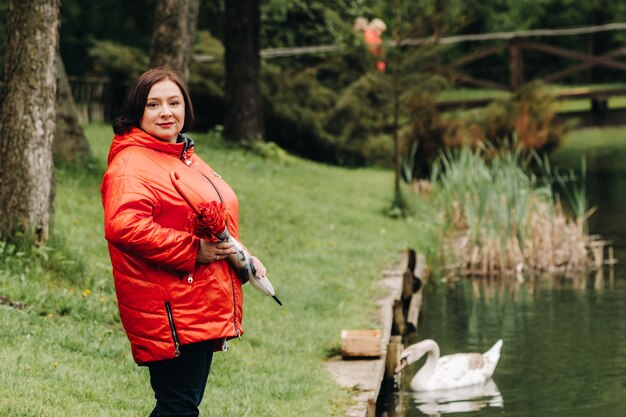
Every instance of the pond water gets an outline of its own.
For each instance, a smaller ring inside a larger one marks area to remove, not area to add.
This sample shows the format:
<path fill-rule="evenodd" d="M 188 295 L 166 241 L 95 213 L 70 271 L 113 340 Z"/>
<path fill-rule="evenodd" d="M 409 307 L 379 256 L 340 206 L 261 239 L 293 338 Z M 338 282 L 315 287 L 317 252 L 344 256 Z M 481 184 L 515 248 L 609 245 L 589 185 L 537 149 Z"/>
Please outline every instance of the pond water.
<path fill-rule="evenodd" d="M 474 281 L 464 280 L 453 285 L 426 285 L 419 327 L 411 342 L 431 338 L 439 343 L 442 355 L 459 352 L 484 352 L 500 337 L 504 342 L 500 360 L 491 383 L 487 386 L 438 395 L 426 395 L 409 392 L 410 379 L 423 363 L 423 359 L 405 370 L 399 389 L 384 404 L 378 415 L 389 417 L 438 416 L 550 416 L 575 416 L 626 417 L 626 192 L 626 175 L 599 170 L 588 174 L 588 190 L 590 203 L 600 207 L 590 220 L 590 231 L 612 241 L 618 263 L 612 272 L 608 269 L 579 279 L 527 279 L 524 283 L 481 280 Z"/>

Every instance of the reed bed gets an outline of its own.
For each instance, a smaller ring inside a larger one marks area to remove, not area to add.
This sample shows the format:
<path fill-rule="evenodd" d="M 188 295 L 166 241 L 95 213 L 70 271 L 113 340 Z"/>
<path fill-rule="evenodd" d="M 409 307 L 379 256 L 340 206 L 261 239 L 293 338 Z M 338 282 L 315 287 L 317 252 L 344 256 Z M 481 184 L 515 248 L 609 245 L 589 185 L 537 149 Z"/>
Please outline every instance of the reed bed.
<path fill-rule="evenodd" d="M 549 166 L 536 159 L 543 172 L 538 176 L 530 167 L 531 155 L 518 148 L 501 152 L 488 161 L 484 156 L 494 154 L 492 149 L 467 147 L 443 153 L 439 164 L 434 168 L 432 180 L 434 195 L 444 217 L 444 234 L 442 252 L 442 263 L 449 276 L 512 276 L 522 280 L 525 274 L 555 274 L 572 276 L 599 268 L 604 264 L 604 247 L 608 243 L 587 233 L 586 222 L 591 212 L 587 209 L 583 181 L 573 184 L 564 177 L 550 171 Z M 552 184 L 568 185 L 567 195 L 572 197 L 573 215 L 565 212 L 557 194 L 552 191 Z"/>

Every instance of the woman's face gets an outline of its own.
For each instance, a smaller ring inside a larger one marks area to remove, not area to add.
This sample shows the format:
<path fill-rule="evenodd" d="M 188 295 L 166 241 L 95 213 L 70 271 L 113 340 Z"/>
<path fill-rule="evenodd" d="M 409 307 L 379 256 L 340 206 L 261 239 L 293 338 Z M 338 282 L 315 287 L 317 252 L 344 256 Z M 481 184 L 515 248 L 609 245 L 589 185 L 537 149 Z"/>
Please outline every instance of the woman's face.
<path fill-rule="evenodd" d="M 181 90 L 173 81 L 167 79 L 155 83 L 151 88 L 148 95 L 143 115 L 140 121 L 140 128 L 149 134 L 163 141 L 170 142 L 175 142 L 178 135 L 183 128 L 185 117 L 185 104 Z"/>

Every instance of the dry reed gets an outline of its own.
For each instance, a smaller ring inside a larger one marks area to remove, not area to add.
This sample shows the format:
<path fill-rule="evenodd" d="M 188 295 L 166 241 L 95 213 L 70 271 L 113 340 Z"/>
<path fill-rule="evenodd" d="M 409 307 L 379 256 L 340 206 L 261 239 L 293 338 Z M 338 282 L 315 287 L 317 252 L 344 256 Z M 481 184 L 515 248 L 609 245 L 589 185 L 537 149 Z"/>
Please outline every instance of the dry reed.
<path fill-rule="evenodd" d="M 588 234 L 585 224 L 591 212 L 587 212 L 575 218 L 568 217 L 558 199 L 554 197 L 549 186 L 541 185 L 534 176 L 525 172 L 527 168 L 521 153 L 503 154 L 487 164 L 481 157 L 480 151 L 464 149 L 455 154 L 449 153 L 442 156 L 444 167 L 433 181 L 446 221 L 442 259 L 444 263 L 443 268 L 453 275 L 468 276 L 512 276 L 522 280 L 526 274 L 555 274 L 569 277 L 601 268 L 605 264 L 604 253 L 607 242 Z"/>

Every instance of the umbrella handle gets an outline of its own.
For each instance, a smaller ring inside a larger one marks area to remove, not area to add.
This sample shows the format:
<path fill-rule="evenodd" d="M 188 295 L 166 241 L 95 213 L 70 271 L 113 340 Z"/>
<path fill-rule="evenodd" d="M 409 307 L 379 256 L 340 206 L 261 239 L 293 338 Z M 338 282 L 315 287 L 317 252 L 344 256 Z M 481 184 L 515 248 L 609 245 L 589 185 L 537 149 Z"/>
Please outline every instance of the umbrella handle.
<path fill-rule="evenodd" d="M 172 183 L 174 187 L 177 192 L 189 206 L 197 215 L 200 215 L 200 212 L 195 206 L 187 195 L 182 189 L 179 175 L 176 171 L 170 171 L 169 175 Z"/>

